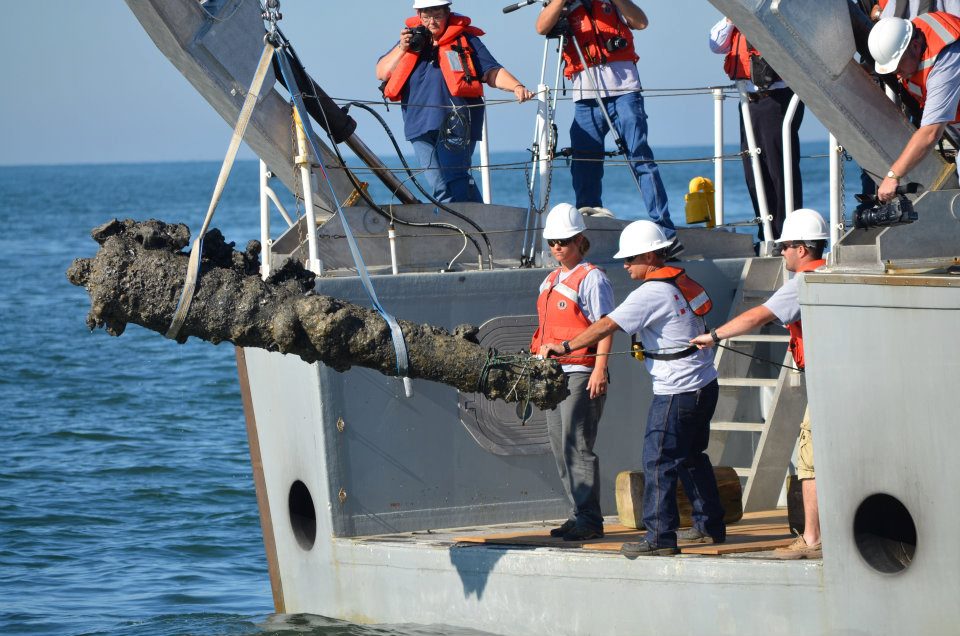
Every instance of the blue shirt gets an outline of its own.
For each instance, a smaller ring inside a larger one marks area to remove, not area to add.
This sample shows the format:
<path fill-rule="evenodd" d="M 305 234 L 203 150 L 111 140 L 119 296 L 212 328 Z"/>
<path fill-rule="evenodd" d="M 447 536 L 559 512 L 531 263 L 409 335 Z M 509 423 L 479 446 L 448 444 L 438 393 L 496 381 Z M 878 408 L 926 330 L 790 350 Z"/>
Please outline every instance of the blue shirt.
<path fill-rule="evenodd" d="M 431 52 L 424 52 L 414 68 L 401 93 L 401 99 L 405 137 L 408 141 L 426 133 L 440 130 L 445 119 L 451 111 L 450 106 L 477 105 L 484 103 L 481 98 L 457 98 L 452 96 L 447 87 L 436 57 L 437 47 L 431 47 Z M 468 43 L 473 52 L 473 58 L 478 75 L 482 78 L 490 71 L 502 67 L 476 36 L 466 35 Z M 483 106 L 461 109 L 465 118 L 469 112 L 471 141 L 478 141 L 482 136 Z"/>

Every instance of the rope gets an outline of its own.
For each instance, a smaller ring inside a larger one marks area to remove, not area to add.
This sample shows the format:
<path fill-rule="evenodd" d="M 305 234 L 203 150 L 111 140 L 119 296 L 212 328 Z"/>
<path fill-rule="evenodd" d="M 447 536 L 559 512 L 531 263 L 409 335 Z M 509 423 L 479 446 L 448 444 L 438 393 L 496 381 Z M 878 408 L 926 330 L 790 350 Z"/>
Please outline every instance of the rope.
<path fill-rule="evenodd" d="M 396 319 L 383 308 L 378 299 L 349 224 L 322 161 L 322 155 L 316 145 L 314 132 L 301 97 L 301 92 L 285 54 L 277 56 L 281 71 L 305 130 L 310 145 L 337 209 L 358 274 L 374 309 L 382 316 L 389 326 L 396 356 L 397 376 L 408 377 L 408 355 L 403 333 Z M 304 202 L 309 206 L 313 202 Z"/>

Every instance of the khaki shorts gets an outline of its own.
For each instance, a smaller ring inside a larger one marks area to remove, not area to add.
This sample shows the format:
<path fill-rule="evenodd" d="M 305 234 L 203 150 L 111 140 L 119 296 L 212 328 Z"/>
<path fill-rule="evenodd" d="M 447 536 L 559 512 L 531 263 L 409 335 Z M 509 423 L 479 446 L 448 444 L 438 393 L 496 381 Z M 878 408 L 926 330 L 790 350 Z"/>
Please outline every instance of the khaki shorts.
<path fill-rule="evenodd" d="M 809 415 L 809 407 L 806 408 L 802 421 L 799 439 L 799 444 L 797 468 L 797 475 L 799 479 L 815 479 L 813 447 L 810 418 Z"/>

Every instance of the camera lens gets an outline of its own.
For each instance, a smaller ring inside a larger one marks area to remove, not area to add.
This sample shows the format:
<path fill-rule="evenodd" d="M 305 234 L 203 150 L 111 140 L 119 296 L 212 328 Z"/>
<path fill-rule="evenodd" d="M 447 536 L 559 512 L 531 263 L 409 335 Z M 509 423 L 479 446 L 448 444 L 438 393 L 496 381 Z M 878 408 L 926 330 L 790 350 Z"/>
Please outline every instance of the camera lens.
<path fill-rule="evenodd" d="M 422 25 L 410 30 L 410 39 L 408 45 L 410 50 L 417 53 L 423 51 L 427 44 L 432 38 L 430 31 L 426 27 Z"/>
<path fill-rule="evenodd" d="M 615 36 L 608 39 L 605 43 L 605 47 L 608 52 L 614 52 L 625 48 L 629 45 L 626 39 L 620 36 Z"/>

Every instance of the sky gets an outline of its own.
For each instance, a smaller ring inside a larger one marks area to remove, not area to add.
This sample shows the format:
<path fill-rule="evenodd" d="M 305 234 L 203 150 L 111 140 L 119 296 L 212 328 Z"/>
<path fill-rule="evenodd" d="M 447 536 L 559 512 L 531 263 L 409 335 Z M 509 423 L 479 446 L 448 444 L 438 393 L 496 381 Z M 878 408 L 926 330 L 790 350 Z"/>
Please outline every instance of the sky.
<path fill-rule="evenodd" d="M 8 59 L 0 101 L 0 165 L 222 160 L 233 126 L 222 120 L 156 48 L 122 0 L 32 0 L 8 11 L 0 24 L 0 34 Z M 308 70 L 333 98 L 378 99 L 375 61 L 395 43 L 404 19 L 412 14 L 412 0 L 281 0 L 282 28 L 293 43 Z M 675 89 L 730 84 L 722 70 L 722 57 L 708 51 L 709 28 L 722 16 L 705 0 L 659 0 L 638 3 L 648 15 L 650 27 L 636 34 L 641 79 L 646 89 Z M 504 15 L 501 11 L 507 0 L 456 0 L 453 7 L 488 33 L 482 39 L 493 55 L 528 87 L 538 84 L 545 40 L 533 30 L 538 4 Z M 713 144 L 713 104 L 710 95 L 677 98 L 651 95 L 647 97 L 651 147 L 705 145 Z M 509 104 L 489 108 L 491 150 L 524 150 L 532 140 L 535 111 L 533 104 Z M 378 152 L 388 149 L 387 138 L 371 118 L 357 114 L 359 136 Z M 729 99 L 725 104 L 725 134 L 727 143 L 738 143 L 736 103 Z M 826 133 L 808 110 L 801 133 L 803 140 L 826 140 Z M 567 131 L 571 115 L 569 101 L 559 107 L 560 146 L 568 145 Z M 387 117 L 397 136 L 403 138 L 398 107 L 391 107 Z M 552 47 L 547 76 L 552 83 L 556 60 Z M 501 98 L 509 95 L 487 87 L 487 97 Z M 245 147 L 239 157 L 254 158 Z"/>

